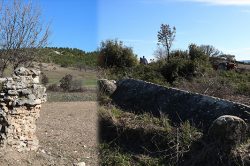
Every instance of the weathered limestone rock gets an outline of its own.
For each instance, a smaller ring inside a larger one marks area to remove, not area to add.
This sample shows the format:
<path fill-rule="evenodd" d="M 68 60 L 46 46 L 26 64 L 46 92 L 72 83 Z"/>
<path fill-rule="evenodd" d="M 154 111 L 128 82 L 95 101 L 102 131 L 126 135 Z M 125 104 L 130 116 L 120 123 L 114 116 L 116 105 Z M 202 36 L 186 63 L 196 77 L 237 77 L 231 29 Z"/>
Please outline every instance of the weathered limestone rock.
<path fill-rule="evenodd" d="M 21 67 L 15 70 L 12 78 L 4 78 L 0 79 L 2 87 L 0 95 L 0 145 L 5 148 L 10 147 L 17 149 L 18 151 L 31 150 L 36 150 L 38 147 L 38 140 L 35 134 L 36 128 L 35 123 L 39 116 L 40 115 L 41 103 L 46 102 L 46 88 L 39 84 L 39 78 L 40 72 L 33 69 L 29 69 Z"/>
<path fill-rule="evenodd" d="M 74 163 L 73 166 L 85 166 L 86 165 L 85 162 L 81 162 L 77 163 Z"/>
<path fill-rule="evenodd" d="M 219 143 L 221 145 L 227 146 L 228 147 L 232 147 L 240 144 L 247 140 L 247 124 L 241 118 L 234 116 L 228 115 L 224 115 L 222 116 L 221 116 L 215 120 L 214 121 L 209 129 L 209 130 L 208 134 L 211 141 Z"/>
<path fill-rule="evenodd" d="M 99 80 L 98 81 L 98 89 L 99 89 L 98 91 L 107 95 L 111 95 L 116 89 L 117 88 L 116 83 L 114 80 L 101 79 Z"/>
<path fill-rule="evenodd" d="M 179 122 L 188 120 L 193 123 L 198 127 L 207 130 L 214 120 L 219 117 L 223 115 L 234 115 L 239 117 L 243 119 L 246 123 L 250 124 L 250 107 L 242 104 L 236 103 L 221 99 L 204 95 L 189 92 L 173 88 L 169 88 L 139 80 L 130 79 L 126 79 L 117 82 L 117 88 L 111 96 L 114 103 L 126 110 L 136 112 L 148 112 L 152 113 L 158 117 L 161 113 L 167 114 L 170 119 L 174 122 L 180 123 Z"/>

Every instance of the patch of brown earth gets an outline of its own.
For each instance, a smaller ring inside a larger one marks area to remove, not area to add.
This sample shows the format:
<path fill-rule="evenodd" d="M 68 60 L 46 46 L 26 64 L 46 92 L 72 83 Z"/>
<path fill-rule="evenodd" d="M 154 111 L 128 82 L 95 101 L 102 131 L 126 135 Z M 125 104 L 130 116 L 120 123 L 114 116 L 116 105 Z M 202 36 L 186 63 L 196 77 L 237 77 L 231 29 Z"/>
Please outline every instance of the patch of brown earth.
<path fill-rule="evenodd" d="M 42 105 L 41 115 L 37 122 L 37 130 L 36 134 L 40 142 L 40 149 L 36 152 L 19 152 L 8 150 L 0 150 L 0 165 L 7 166 L 7 165 L 30 166 L 34 166 L 71 165 L 71 166 L 75 163 L 85 162 L 89 166 L 93 166 L 98 165 L 97 132 L 97 102 L 56 102 L 54 103 L 46 103 Z"/>

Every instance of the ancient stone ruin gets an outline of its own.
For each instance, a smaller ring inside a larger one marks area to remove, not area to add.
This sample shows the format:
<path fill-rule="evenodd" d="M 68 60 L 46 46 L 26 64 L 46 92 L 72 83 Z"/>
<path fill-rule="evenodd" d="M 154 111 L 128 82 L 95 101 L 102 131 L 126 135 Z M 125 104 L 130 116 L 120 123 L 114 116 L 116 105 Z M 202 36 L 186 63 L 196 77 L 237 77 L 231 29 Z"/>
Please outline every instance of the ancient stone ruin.
<path fill-rule="evenodd" d="M 40 71 L 33 69 L 28 69 L 21 67 L 15 70 L 13 76 L 10 78 L 1 78 L 0 81 L 1 88 L 0 93 L 0 144 L 2 148 L 6 148 L 10 147 L 18 150 L 19 151 L 23 151 L 36 150 L 38 147 L 38 140 L 35 134 L 36 129 L 36 125 L 35 123 L 38 118 L 40 114 L 41 104 L 46 101 L 46 88 L 39 84 L 39 79 Z"/>
<path fill-rule="evenodd" d="M 173 88 L 169 88 L 155 84 L 139 80 L 131 79 L 125 79 L 117 82 L 117 86 L 116 90 L 112 93 L 111 97 L 114 103 L 123 109 L 137 113 L 144 112 L 149 112 L 159 117 L 162 114 L 166 114 L 172 121 L 177 123 L 188 120 L 197 127 L 207 130 L 213 122 L 217 118 L 224 115 L 232 115 L 237 116 L 241 118 L 248 124 L 250 123 L 250 107 L 246 105 L 225 100 L 214 97 L 204 95 L 181 90 Z"/>

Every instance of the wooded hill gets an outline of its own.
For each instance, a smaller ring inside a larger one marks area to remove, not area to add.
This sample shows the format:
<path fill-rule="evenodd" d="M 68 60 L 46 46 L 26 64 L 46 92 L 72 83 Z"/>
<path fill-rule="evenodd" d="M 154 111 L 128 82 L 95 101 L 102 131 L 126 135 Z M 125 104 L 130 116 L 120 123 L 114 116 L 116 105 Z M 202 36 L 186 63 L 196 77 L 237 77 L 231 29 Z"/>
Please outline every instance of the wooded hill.
<path fill-rule="evenodd" d="M 86 67 L 90 67 L 92 68 L 97 66 L 97 60 L 98 52 L 96 51 L 90 52 L 86 52 L 82 50 L 75 48 L 71 48 L 65 47 L 67 48 L 61 47 L 45 47 L 47 48 L 43 48 L 39 49 L 39 61 L 47 63 L 53 63 L 61 65 L 63 67 L 67 67 L 71 66 L 72 67 L 76 67 L 81 69 Z"/>

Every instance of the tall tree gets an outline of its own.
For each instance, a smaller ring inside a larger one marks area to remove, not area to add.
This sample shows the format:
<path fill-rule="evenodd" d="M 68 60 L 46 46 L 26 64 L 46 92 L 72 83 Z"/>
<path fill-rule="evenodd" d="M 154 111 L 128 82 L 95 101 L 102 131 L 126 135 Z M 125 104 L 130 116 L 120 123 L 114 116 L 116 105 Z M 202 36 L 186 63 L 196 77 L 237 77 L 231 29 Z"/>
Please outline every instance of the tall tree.
<path fill-rule="evenodd" d="M 199 47 L 203 52 L 205 54 L 210 57 L 214 57 L 218 56 L 222 54 L 223 53 L 214 47 L 215 46 L 209 45 L 200 45 Z"/>
<path fill-rule="evenodd" d="M 37 49 L 46 46 L 49 35 L 49 26 L 43 26 L 41 19 L 41 12 L 39 8 L 35 6 L 30 2 L 19 0 L 13 0 L 11 1 L 2 1 L 1 5 L 0 18 L 0 76 L 2 76 L 5 69 L 10 65 L 16 68 L 21 65 L 28 65 L 37 57 L 38 53 Z"/>
<path fill-rule="evenodd" d="M 161 45 L 165 48 L 167 54 L 166 57 L 167 55 L 167 60 L 169 60 L 170 56 L 170 52 L 174 39 L 175 39 L 176 29 L 175 27 L 171 28 L 170 25 L 166 24 L 161 24 L 160 31 L 158 31 L 158 36 L 157 34 L 158 40 L 158 44 Z"/>
<path fill-rule="evenodd" d="M 108 68 L 117 67 L 132 67 L 136 65 L 137 63 L 137 58 L 135 54 L 133 52 L 132 48 L 125 46 L 122 41 L 114 40 L 107 40 L 101 42 L 100 52 L 99 61 L 99 65 L 102 67 Z"/>

